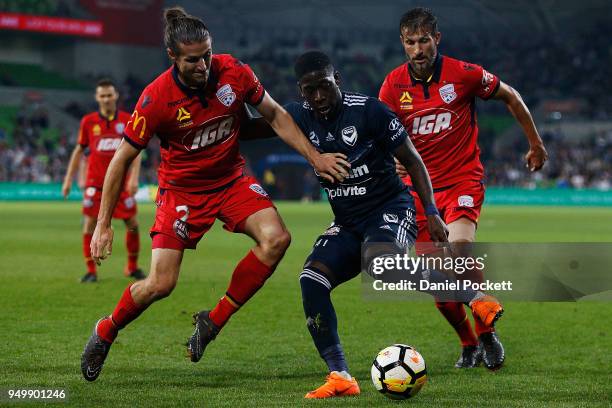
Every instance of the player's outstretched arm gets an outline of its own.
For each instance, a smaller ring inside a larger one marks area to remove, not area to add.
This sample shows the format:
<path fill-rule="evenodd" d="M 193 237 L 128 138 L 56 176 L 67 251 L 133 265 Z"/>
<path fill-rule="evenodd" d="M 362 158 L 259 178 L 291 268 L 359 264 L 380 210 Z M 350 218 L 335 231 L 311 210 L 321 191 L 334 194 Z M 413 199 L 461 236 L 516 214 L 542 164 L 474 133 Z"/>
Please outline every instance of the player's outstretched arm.
<path fill-rule="evenodd" d="M 63 182 L 62 189 L 62 194 L 65 200 L 70 193 L 71 188 L 73 179 L 76 172 L 79 166 L 83 152 L 83 147 L 78 143 L 73 150 L 70 158 L 66 174 Z"/>
<path fill-rule="evenodd" d="M 119 198 L 124 180 L 129 167 L 132 162 L 138 155 L 141 152 L 128 143 L 123 140 L 114 155 L 110 163 L 105 176 L 102 192 L 101 204 L 96 226 L 91 242 L 91 254 L 94 261 L 99 265 L 101 260 L 112 253 L 112 247 L 113 233 L 111 225 L 112 214 Z"/>
<path fill-rule="evenodd" d="M 530 112 L 518 91 L 504 82 L 500 82 L 499 88 L 493 98 L 503 101 L 521 127 L 528 140 L 530 147 L 529 151 L 525 156 L 526 164 L 530 171 L 536 171 L 542 168 L 545 162 L 548 158 L 548 154 L 540 137 Z"/>
<path fill-rule="evenodd" d="M 410 176 L 413 187 L 419 196 L 425 210 L 428 222 L 428 226 L 431 237 L 434 242 L 448 242 L 448 230 L 444 222 L 440 217 L 435 204 L 431 182 L 425 166 L 420 156 L 409 138 L 406 138 L 404 143 L 394 150 L 394 155 L 404 167 Z"/>
<path fill-rule="evenodd" d="M 327 153 L 321 154 L 312 146 L 288 112 L 266 93 L 261 103 L 256 108 L 263 117 L 270 125 L 283 141 L 293 148 L 306 158 L 320 176 L 333 183 L 335 180 L 342 182 L 348 175 L 348 171 L 350 164 L 344 154 L 338 153 Z"/>

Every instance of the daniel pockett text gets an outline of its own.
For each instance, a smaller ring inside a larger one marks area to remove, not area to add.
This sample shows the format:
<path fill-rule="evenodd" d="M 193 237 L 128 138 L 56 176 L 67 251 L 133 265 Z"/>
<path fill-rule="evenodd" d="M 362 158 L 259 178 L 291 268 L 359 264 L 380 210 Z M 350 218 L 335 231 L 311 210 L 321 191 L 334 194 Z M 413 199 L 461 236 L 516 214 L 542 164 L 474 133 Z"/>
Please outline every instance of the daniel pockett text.
<path fill-rule="evenodd" d="M 373 277 L 372 288 L 376 291 L 438 291 L 451 292 L 468 290 L 483 291 L 512 291 L 512 284 L 510 280 L 497 281 L 485 280 L 481 282 L 475 279 L 485 268 L 486 254 L 478 257 L 441 257 L 413 256 L 406 254 L 397 254 L 395 255 L 385 255 L 374 258 L 370 267 L 370 271 Z M 445 272 L 449 279 L 435 282 L 430 279 L 431 271 Z"/>

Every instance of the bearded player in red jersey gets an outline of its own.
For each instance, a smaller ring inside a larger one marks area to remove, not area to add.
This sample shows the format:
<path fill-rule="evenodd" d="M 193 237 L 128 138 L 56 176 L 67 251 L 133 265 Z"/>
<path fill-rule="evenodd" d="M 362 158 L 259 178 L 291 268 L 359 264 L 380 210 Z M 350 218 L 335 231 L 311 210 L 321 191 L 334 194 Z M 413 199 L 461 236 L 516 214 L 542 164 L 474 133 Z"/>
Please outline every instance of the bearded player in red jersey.
<path fill-rule="evenodd" d="M 247 234 L 257 243 L 236 266 L 226 293 L 211 311 L 202 311 L 194 315 L 195 330 L 187 344 L 187 349 L 193 363 L 199 361 L 208 343 L 213 340 L 232 315 L 255 294 L 273 272 L 290 243 L 290 236 L 271 200 L 255 179 L 243 174 L 244 160 L 239 152 L 238 139 L 240 128 L 246 117 L 245 103 L 254 106 L 280 137 L 304 156 L 319 174 L 332 182 L 347 177 L 350 165 L 343 154 L 320 154 L 315 150 L 288 113 L 269 96 L 251 69 L 230 55 L 213 55 L 210 34 L 201 19 L 186 14 L 182 8 L 175 7 L 165 11 L 165 45 L 173 65 L 145 88 L 126 127 L 123 141 L 111 163 L 105 179 L 100 213 L 92 240 L 92 257 L 98 261 L 110 254 L 113 234 L 110 224 L 111 215 L 120 194 L 121 183 L 130 163 L 155 135 L 160 139 L 162 161 L 158 171 L 159 190 L 156 200 L 157 208 L 155 222 L 151 230 L 153 248 L 150 273 L 146 279 L 128 286 L 112 314 L 98 321 L 82 355 L 81 368 L 86 381 L 94 381 L 98 376 L 111 345 L 120 330 L 136 318 L 152 303 L 169 295 L 176 285 L 184 249 L 193 249 L 217 218 L 223 221 L 226 230 Z"/>
<path fill-rule="evenodd" d="M 379 96 L 398 116 L 407 130 L 430 175 L 438 208 L 448 227 L 452 253 L 456 256 L 470 256 L 470 244 L 475 240 L 476 227 L 484 197 L 484 170 L 479 158 L 480 150 L 477 144 L 478 131 L 475 104 L 476 97 L 486 100 L 491 98 L 503 101 L 521 127 L 529 142 L 530 148 L 525 158 L 530 171 L 540 170 L 547 159 L 547 154 L 529 111 L 518 92 L 479 66 L 441 55 L 437 50 L 442 35 L 437 28 L 437 19 L 429 9 L 415 8 L 402 16 L 400 23 L 400 37 L 408 62 L 391 71 L 384 80 Z M 482 359 L 488 369 L 500 369 L 505 357 L 503 346 L 493 328 L 487 327 L 474 315 L 475 334 L 462 304 L 451 302 L 437 302 L 436 306 L 459 335 L 463 349 L 455 368 L 476 367 Z M 412 191 L 416 203 L 418 230 L 417 242 L 430 242 L 423 208 L 416 194 Z M 432 253 L 432 247 L 426 244 L 421 246 L 420 253 Z M 398 174 L 407 176 L 403 168 L 398 164 Z M 482 273 L 474 270 L 476 278 L 482 280 Z M 403 179 L 410 186 L 409 176 Z"/>
<path fill-rule="evenodd" d="M 97 282 L 96 266 L 91 256 L 90 245 L 100 207 L 104 177 L 110 162 L 122 139 L 123 131 L 130 118 L 129 113 L 117 109 L 117 103 L 119 95 L 113 81 L 109 79 L 102 79 L 97 82 L 95 94 L 95 98 L 100 110 L 87 114 L 82 118 L 78 135 L 77 143 L 72 153 L 62 187 L 62 193 L 65 199 L 70 194 L 73 178 L 79 167 L 85 149 L 89 148 L 90 152 L 87 162 L 84 186 L 83 209 L 83 254 L 85 258 L 87 273 L 81 278 L 81 282 Z M 122 189 L 117 206 L 112 214 L 113 218 L 123 219 L 126 226 L 126 235 L 125 239 L 128 255 L 128 262 L 124 272 L 126 276 L 138 279 L 144 279 L 144 275 L 137 265 L 140 244 L 138 227 L 136 202 L 133 196 L 137 192 L 140 166 L 140 156 L 133 162 L 128 176 Z"/>

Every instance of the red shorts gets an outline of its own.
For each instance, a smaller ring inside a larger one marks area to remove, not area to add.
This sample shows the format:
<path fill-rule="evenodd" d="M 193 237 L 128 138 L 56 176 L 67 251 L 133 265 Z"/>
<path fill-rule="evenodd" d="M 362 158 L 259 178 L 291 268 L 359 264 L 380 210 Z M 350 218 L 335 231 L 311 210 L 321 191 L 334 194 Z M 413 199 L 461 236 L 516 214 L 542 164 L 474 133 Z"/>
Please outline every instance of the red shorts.
<path fill-rule="evenodd" d="M 273 203 L 265 191 L 258 183 L 255 178 L 248 176 L 241 176 L 230 185 L 218 191 L 197 193 L 190 193 L 173 190 L 159 189 L 156 200 L 157 209 L 154 225 L 151 230 L 151 236 L 153 240 L 152 248 L 189 249 L 195 249 L 198 242 L 214 223 L 216 218 L 225 223 L 224 228 L 232 232 L 242 232 L 244 222 L 251 215 L 263 209 L 273 207 Z"/>
<path fill-rule="evenodd" d="M 83 208 L 82 213 L 90 217 L 97 218 L 100 208 L 102 193 L 101 189 L 94 187 L 86 187 L 84 192 L 83 201 Z M 112 217 L 119 219 L 128 219 L 136 215 L 137 211 L 137 206 L 134 197 L 130 196 L 128 192 L 124 190 L 121 194 L 114 211 Z"/>
<path fill-rule="evenodd" d="M 465 217 L 477 224 L 484 199 L 485 189 L 483 183 L 476 181 L 464 181 L 456 184 L 440 191 L 434 192 L 434 198 L 441 217 L 447 225 L 462 217 Z M 416 192 L 412 191 L 416 206 L 418 231 L 417 242 L 431 242 L 431 238 L 428 230 L 427 221 L 422 204 Z"/>

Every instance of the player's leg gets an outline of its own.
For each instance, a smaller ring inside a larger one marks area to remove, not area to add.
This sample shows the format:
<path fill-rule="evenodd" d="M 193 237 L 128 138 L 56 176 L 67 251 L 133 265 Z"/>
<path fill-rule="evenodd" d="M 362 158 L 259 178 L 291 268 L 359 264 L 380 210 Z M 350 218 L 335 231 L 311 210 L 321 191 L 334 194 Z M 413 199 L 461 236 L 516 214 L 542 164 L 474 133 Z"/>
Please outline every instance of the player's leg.
<path fill-rule="evenodd" d="M 154 248 L 152 252 L 151 269 L 147 278 L 129 285 L 122 295 L 112 314 L 99 320 L 96 324 L 93 332 L 86 345 L 81 358 L 81 367 L 84 378 L 89 381 L 94 381 L 99 375 L 109 350 L 119 331 L 139 316 L 152 303 L 169 295 L 175 286 L 178 278 L 183 254 L 183 249 Z"/>
<path fill-rule="evenodd" d="M 96 218 L 88 215 L 83 215 L 82 242 L 83 255 L 85 260 L 87 271 L 85 275 L 81 278 L 81 282 L 85 283 L 88 282 L 97 282 L 97 272 L 95 263 L 91 256 L 91 250 L 90 248 L 92 236 L 95 229 L 96 222 Z"/>
<path fill-rule="evenodd" d="M 242 177 L 224 192 L 219 217 L 225 223 L 224 228 L 232 232 L 244 233 L 252 238 L 256 244 L 236 266 L 225 294 L 213 309 L 201 311 L 194 316 L 195 332 L 188 341 L 188 352 L 193 362 L 199 361 L 208 343 L 213 340 L 232 315 L 258 291 L 272 274 L 289 246 L 291 238 L 280 216 L 265 192 L 252 177 Z"/>
<path fill-rule="evenodd" d="M 144 279 L 146 277 L 142 270 L 138 266 L 138 259 L 140 248 L 140 244 L 139 227 L 136 215 L 133 215 L 128 218 L 124 219 L 124 221 L 126 228 L 126 233 L 125 240 L 128 257 L 127 264 L 125 270 L 125 275 L 138 280 Z"/>
<path fill-rule="evenodd" d="M 499 339 L 494 327 L 485 324 L 477 313 L 473 312 L 475 330 L 479 340 L 482 357 L 487 368 L 492 370 L 499 369 L 503 364 L 505 357 L 505 352 L 502 344 Z M 461 217 L 448 224 L 449 234 L 449 241 L 451 242 L 454 256 L 464 257 L 468 257 L 472 256 L 471 245 L 475 240 L 476 228 L 476 223 L 467 217 Z M 466 272 L 470 276 L 469 280 L 481 282 L 484 280 L 482 270 L 476 268 Z"/>
<path fill-rule="evenodd" d="M 353 395 L 357 395 L 361 392 L 356 381 L 350 374 L 338 333 L 338 326 L 336 313 L 331 298 L 331 291 L 340 284 L 349 280 L 356 276 L 360 270 L 360 256 L 361 238 L 337 225 L 332 225 L 315 242 L 312 253 L 307 259 L 303 270 L 299 278 L 307 327 L 320 357 L 325 361 L 329 373 L 324 384 L 316 389 L 306 394 L 305 398 L 324 398 Z"/>
<path fill-rule="evenodd" d="M 480 363 L 482 354 L 478 346 L 478 340 L 471 323 L 468 317 L 463 304 L 459 302 L 452 302 L 436 299 L 435 304 L 438 310 L 454 330 L 459 338 L 462 348 L 462 352 L 454 366 L 457 368 L 470 368 L 477 367 Z M 417 195 L 413 194 L 417 211 L 418 233 L 416 247 L 417 254 L 425 254 L 429 256 L 443 256 L 444 252 L 434 249 L 427 227 L 427 222 L 422 205 Z M 434 193 L 436 203 L 441 211 L 441 215 L 444 216 L 445 208 L 444 206 L 449 204 L 444 191 Z"/>
<path fill-rule="evenodd" d="M 146 278 L 142 270 L 138 268 L 137 262 L 140 248 L 140 242 L 139 229 L 137 217 L 137 205 L 135 199 L 126 191 L 122 191 L 113 213 L 113 218 L 122 219 L 126 227 L 126 233 L 125 240 L 128 257 L 126 266 L 124 270 L 124 275 L 138 280 Z"/>

